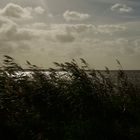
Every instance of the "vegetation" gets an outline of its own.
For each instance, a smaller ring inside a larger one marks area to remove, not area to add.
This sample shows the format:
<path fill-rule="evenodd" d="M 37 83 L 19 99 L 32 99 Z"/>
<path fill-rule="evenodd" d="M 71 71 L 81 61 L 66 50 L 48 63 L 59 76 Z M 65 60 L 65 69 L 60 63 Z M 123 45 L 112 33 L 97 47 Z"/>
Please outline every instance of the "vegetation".
<path fill-rule="evenodd" d="M 136 140 L 140 140 L 140 98 L 139 89 L 134 84 L 129 81 L 127 76 L 124 72 L 119 62 L 120 68 L 117 73 L 116 82 L 114 82 L 111 73 L 107 67 L 105 73 L 105 74 L 97 70 L 91 70 L 85 60 L 81 59 L 81 66 L 79 66 L 75 60 L 61 64 L 55 62 L 55 65 L 64 73 L 59 73 L 54 69 L 49 69 L 49 73 L 47 75 L 39 70 L 38 67 L 31 64 L 27 61 L 29 68 L 32 72 L 30 76 L 24 74 L 17 75 L 17 71 L 25 71 L 22 67 L 15 63 L 14 59 L 8 56 L 5 56 L 0 74 L 0 140 L 27 140 L 25 139 L 33 140 L 120 140 L 118 139 Z"/>

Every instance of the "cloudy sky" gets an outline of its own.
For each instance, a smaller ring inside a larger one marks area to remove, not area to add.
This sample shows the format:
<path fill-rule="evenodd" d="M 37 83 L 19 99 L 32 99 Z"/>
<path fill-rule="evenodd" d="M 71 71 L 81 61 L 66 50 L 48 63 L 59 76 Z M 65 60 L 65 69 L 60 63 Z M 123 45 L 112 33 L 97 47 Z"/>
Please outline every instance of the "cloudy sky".
<path fill-rule="evenodd" d="M 0 57 L 7 54 L 15 58 L 20 64 L 25 65 L 25 61 L 28 60 L 32 63 L 45 68 L 52 66 L 52 62 L 56 61 L 59 62 L 69 61 L 74 58 L 74 59 L 83 58 L 89 63 L 91 67 L 98 69 L 104 69 L 105 66 L 107 66 L 111 69 L 117 69 L 116 59 L 119 59 L 125 69 L 140 69 L 140 1 L 138 0 L 0 0 Z"/>

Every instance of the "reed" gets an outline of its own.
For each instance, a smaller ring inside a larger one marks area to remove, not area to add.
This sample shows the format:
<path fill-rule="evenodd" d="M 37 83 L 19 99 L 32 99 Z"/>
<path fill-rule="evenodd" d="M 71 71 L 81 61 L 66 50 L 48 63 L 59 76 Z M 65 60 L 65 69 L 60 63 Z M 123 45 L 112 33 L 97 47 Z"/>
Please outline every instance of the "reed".
<path fill-rule="evenodd" d="M 105 74 L 97 70 L 91 70 L 85 59 L 81 59 L 81 65 L 78 65 L 76 61 L 72 60 L 71 62 L 59 63 L 54 63 L 58 70 L 65 71 L 62 75 L 54 69 L 50 68 L 47 75 L 36 66 L 27 61 L 28 69 L 32 71 L 31 76 L 23 74 L 17 76 L 18 71 L 25 71 L 19 64 L 16 64 L 14 59 L 9 56 L 4 56 L 3 66 L 1 67 L 0 78 L 0 139 L 9 140 L 13 139 L 18 140 L 23 140 L 27 139 L 34 140 L 88 140 L 92 139 L 97 140 L 117 140 L 121 139 L 134 140 L 140 140 L 140 91 L 132 82 L 128 80 L 128 77 L 125 73 L 119 61 L 117 61 L 120 67 L 117 73 L 116 82 L 113 81 L 110 70 L 106 67 Z"/>

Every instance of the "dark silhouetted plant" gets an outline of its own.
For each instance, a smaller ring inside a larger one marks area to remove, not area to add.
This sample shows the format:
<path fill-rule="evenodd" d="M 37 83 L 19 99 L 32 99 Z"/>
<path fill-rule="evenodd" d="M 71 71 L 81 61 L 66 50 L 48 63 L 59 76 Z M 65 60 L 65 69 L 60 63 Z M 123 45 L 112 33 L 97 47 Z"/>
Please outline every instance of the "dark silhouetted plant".
<path fill-rule="evenodd" d="M 116 140 L 120 139 L 135 140 L 140 140 L 140 96 L 138 88 L 129 80 L 118 59 L 117 62 L 120 68 L 117 72 L 117 75 L 112 76 L 112 73 L 107 67 L 105 71 L 92 70 L 84 59 L 81 59 L 81 67 L 74 59 L 70 62 L 60 63 L 54 63 L 58 70 L 50 68 L 46 73 L 42 71 L 36 66 L 27 61 L 27 64 L 31 73 L 28 75 L 24 69 L 14 61 L 15 60 L 8 55 L 4 56 L 3 67 L 1 67 L 0 78 L 0 139 L 7 140 L 23 140 L 27 139 L 34 140 L 88 140 L 92 139 L 99 140 Z"/>

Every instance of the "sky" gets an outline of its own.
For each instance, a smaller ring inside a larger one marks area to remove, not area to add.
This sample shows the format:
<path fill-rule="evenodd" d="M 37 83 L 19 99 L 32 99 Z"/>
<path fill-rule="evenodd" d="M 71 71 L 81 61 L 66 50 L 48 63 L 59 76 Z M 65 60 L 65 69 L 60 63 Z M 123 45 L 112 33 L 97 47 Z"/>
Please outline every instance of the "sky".
<path fill-rule="evenodd" d="M 117 69 L 118 67 L 116 61 L 117 58 L 121 63 L 125 69 L 132 70 L 140 70 L 140 2 L 139 0 L 0 0 L 0 57 L 2 61 L 3 55 L 7 55 L 11 56 L 16 59 L 16 61 L 24 67 L 26 67 L 26 60 L 30 61 L 33 64 L 37 65 L 42 68 L 46 68 L 53 67 L 53 62 L 63 62 L 70 61 L 73 59 L 79 60 L 79 58 L 83 58 L 90 64 L 91 68 L 102 69 L 106 66 L 111 69 Z"/>

